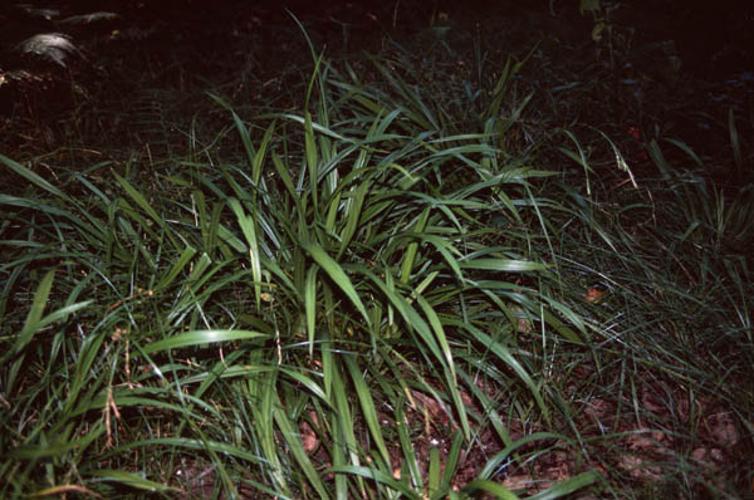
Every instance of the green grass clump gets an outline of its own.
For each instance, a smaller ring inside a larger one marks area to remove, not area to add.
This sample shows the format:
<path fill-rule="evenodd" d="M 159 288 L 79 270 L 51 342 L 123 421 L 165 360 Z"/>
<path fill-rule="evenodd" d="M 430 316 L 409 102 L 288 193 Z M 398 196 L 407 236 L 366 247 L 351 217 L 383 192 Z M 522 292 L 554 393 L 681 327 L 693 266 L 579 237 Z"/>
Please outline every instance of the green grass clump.
<path fill-rule="evenodd" d="M 540 487 L 534 498 L 555 498 L 585 488 L 614 493 L 632 481 L 603 450 L 617 456 L 625 415 L 666 431 L 667 422 L 652 421 L 639 402 L 642 379 L 681 384 L 691 394 L 717 394 L 737 409 L 742 422 L 753 401 L 750 385 L 732 393 L 752 359 L 748 266 L 735 252 L 719 253 L 751 233 L 751 202 L 743 195 L 730 204 L 700 183 L 680 184 L 665 162 L 664 181 L 669 187 L 662 205 L 638 204 L 623 210 L 677 212 L 689 223 L 674 233 L 657 224 L 642 232 L 600 214 L 600 205 L 578 185 L 563 186 L 557 172 L 539 167 L 536 152 L 554 145 L 509 149 L 509 135 L 532 97 L 513 99 L 507 92 L 520 65 L 508 63 L 491 90 L 457 121 L 446 108 L 375 61 L 380 83 L 363 85 L 352 70 L 340 73 L 318 57 L 302 112 L 268 113 L 246 122 L 222 97 L 211 96 L 233 123 L 206 142 L 191 128 L 187 155 L 159 163 L 109 162 L 57 173 L 54 183 L 4 155 L 0 159 L 15 182 L 0 197 L 5 215 L 0 230 L 2 249 L 0 404 L 0 492 L 5 496 L 76 493 L 109 496 L 126 493 L 301 497 L 461 497 L 480 493 L 516 498 L 504 477 L 554 452 L 567 453 L 572 467 L 567 478 Z M 616 427 L 597 435 L 588 433 L 582 402 L 613 396 Z M 661 473 L 692 491 L 697 486 L 690 470 L 664 464 Z M 604 306 L 582 301 L 583 291 L 598 280 L 611 289 Z M 671 433 L 693 451 L 694 430 L 677 419 Z M 700 344 L 710 347 L 711 359 L 696 360 Z M 688 188 L 707 205 L 678 203 L 689 199 Z M 695 265 L 689 284 L 677 279 Z M 716 334 L 739 344 L 735 353 Z"/>

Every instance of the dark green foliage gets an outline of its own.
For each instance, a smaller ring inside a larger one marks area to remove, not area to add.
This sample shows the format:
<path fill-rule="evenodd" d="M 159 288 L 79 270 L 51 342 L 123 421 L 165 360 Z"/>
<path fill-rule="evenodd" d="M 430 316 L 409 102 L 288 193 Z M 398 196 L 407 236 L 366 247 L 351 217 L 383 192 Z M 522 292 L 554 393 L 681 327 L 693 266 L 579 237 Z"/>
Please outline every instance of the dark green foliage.
<path fill-rule="evenodd" d="M 155 154 L 46 174 L 37 161 L 24 164 L 2 155 L 3 178 L 13 179 L 0 195 L 3 217 L 0 223 L 0 496 L 61 494 L 239 496 L 454 498 L 484 493 L 507 499 L 532 492 L 534 498 L 554 498 L 580 492 L 619 496 L 647 494 L 733 491 L 749 480 L 747 465 L 733 459 L 751 452 L 752 381 L 751 257 L 745 250 L 753 232 L 751 188 L 729 193 L 702 177 L 703 162 L 680 140 L 648 143 L 648 153 L 656 170 L 637 179 L 612 139 L 585 145 L 574 130 L 543 130 L 526 118 L 535 96 L 516 82 L 524 63 L 513 58 L 492 73 L 478 59 L 480 92 L 454 82 L 423 81 L 408 52 L 398 50 L 369 62 L 370 82 L 349 64 L 334 65 L 317 54 L 300 109 L 246 113 L 217 91 L 209 95 L 223 121 L 216 131 L 199 116 L 184 130 L 188 147 L 172 144 L 166 106 L 139 108 Z M 732 466 L 710 465 L 696 450 L 723 449 Z M 564 477 L 546 476 L 545 462 L 553 457 L 569 466 Z M 748 161 L 731 118 L 735 164 Z M 553 480 L 527 489 L 510 481 L 520 476 Z M 602 148 L 618 161 L 606 167 L 591 155 Z M 708 420 L 715 408 L 729 416 L 732 427 Z M 665 159 L 672 148 L 685 152 L 678 164 Z M 576 162 L 578 169 L 553 166 L 552 158 Z M 728 435 L 713 434 L 709 427 L 728 429 Z"/>

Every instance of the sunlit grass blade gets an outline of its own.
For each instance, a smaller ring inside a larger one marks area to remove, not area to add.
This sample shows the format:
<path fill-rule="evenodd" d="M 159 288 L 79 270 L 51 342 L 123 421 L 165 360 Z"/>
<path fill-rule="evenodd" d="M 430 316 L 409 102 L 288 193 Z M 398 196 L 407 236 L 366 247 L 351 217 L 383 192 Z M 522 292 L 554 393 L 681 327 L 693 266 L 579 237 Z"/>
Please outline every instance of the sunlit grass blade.
<path fill-rule="evenodd" d="M 562 440 L 569 441 L 563 436 L 558 434 L 542 432 L 531 434 L 517 440 L 511 445 L 508 446 L 487 461 L 477 477 L 483 480 L 489 479 L 494 473 L 503 461 L 507 459 L 515 450 L 535 441 L 550 440 Z"/>
<path fill-rule="evenodd" d="M 169 287 L 178 276 L 189 263 L 196 253 L 196 249 L 192 247 L 186 247 L 170 269 L 160 281 L 155 286 L 155 290 L 159 290 Z"/>
<path fill-rule="evenodd" d="M 507 487 L 489 480 L 481 480 L 477 479 L 467 484 L 461 491 L 466 495 L 473 496 L 479 492 L 485 492 L 501 500 L 517 500 L 520 498 L 512 492 Z"/>
<path fill-rule="evenodd" d="M 127 180 L 116 173 L 112 173 L 116 180 L 126 192 L 129 196 L 149 217 L 155 223 L 166 230 L 167 237 L 176 245 L 171 232 L 168 228 L 166 223 L 163 217 L 159 215 L 147 200 L 145 196 Z"/>
<path fill-rule="evenodd" d="M 311 115 L 308 111 L 305 111 L 304 118 L 304 128 L 305 150 L 306 163 L 309 180 L 309 190 L 307 191 L 312 197 L 312 201 L 315 212 L 318 212 L 318 178 L 319 180 L 318 170 L 319 156 L 314 134 Z"/>
<path fill-rule="evenodd" d="M 438 490 L 441 492 L 449 491 L 452 487 L 452 482 L 457 472 L 457 468 L 459 464 L 464 442 L 464 435 L 460 432 L 456 432 L 453 437 L 449 450 L 446 457 L 442 475 Z"/>
<path fill-rule="evenodd" d="M 403 284 L 408 283 L 413 270 L 418 248 L 418 243 L 412 241 L 407 247 L 404 254 L 402 262 L 400 279 Z M 414 232 L 418 233 L 422 233 L 426 226 L 430 213 L 430 209 L 424 209 L 417 219 L 414 228 Z"/>
<path fill-rule="evenodd" d="M 440 486 L 440 454 L 439 450 L 435 445 L 429 449 L 429 458 L 427 484 L 429 496 L 434 497 L 437 493 Z"/>
<path fill-rule="evenodd" d="M 389 466 L 391 462 L 387 447 L 385 443 L 373 398 L 360 369 L 353 358 L 347 357 L 344 360 L 359 401 L 363 417 L 374 441 L 376 447 L 385 463 Z"/>
<path fill-rule="evenodd" d="M 303 473 L 306 477 L 320 498 L 329 498 L 327 491 L 320 477 L 306 453 L 304 449 L 297 431 L 295 431 L 293 426 L 288 417 L 279 406 L 278 401 L 273 410 L 274 418 L 293 456 L 301 468 Z"/>
<path fill-rule="evenodd" d="M 31 170 L 8 157 L 4 155 L 0 154 L 0 162 L 18 175 L 24 178 L 35 185 L 63 200 L 71 200 L 65 193 Z"/>
<path fill-rule="evenodd" d="M 262 281 L 261 258 L 257 236 L 256 223 L 254 219 L 254 215 L 245 213 L 239 201 L 234 198 L 229 198 L 228 203 L 236 216 L 238 223 L 242 230 L 244 236 L 248 245 L 248 253 L 252 274 L 254 295 L 257 309 L 261 308 L 261 289 Z"/>
<path fill-rule="evenodd" d="M 330 446 L 341 448 L 332 456 L 347 457 L 351 465 L 357 467 L 361 467 L 361 460 L 359 455 L 361 448 L 356 439 L 354 421 L 350 404 L 346 392 L 346 382 L 343 377 L 340 367 L 333 365 L 331 369 L 333 406 L 334 410 L 331 421 L 335 436 L 339 438 L 332 442 Z M 362 480 L 358 480 L 359 491 L 365 495 L 365 487 Z M 336 467 L 340 465 L 334 461 L 332 466 Z M 345 476 L 336 472 L 336 476 L 344 477 Z M 341 482 L 341 488 L 345 488 L 345 484 Z M 342 489 L 339 494 L 345 494 Z"/>
<path fill-rule="evenodd" d="M 261 332 L 241 330 L 200 330 L 182 333 L 153 342 L 144 346 L 143 351 L 148 354 L 173 349 L 177 349 L 192 346 L 204 346 L 208 344 L 246 340 L 269 337 L 269 335 Z"/>
<path fill-rule="evenodd" d="M 309 355 L 313 357 L 314 344 L 316 329 L 316 303 L 317 299 L 316 295 L 317 281 L 316 282 L 318 267 L 315 265 L 310 267 L 307 273 L 304 294 L 305 312 L 306 318 L 307 338 L 309 345 Z"/>
<path fill-rule="evenodd" d="M 336 258 L 341 258 L 351 241 L 357 229 L 359 220 L 361 216 L 364 203 L 370 186 L 369 182 L 365 181 L 360 184 L 350 195 L 349 206 L 346 223 L 343 228 L 340 236 L 341 241 L 339 250 Z"/>
<path fill-rule="evenodd" d="M 532 394 L 545 419 L 549 420 L 550 411 L 548 406 L 545 402 L 539 386 L 534 381 L 528 372 L 504 344 L 495 340 L 479 329 L 474 326 L 467 323 L 463 323 L 449 320 L 449 322 L 460 328 L 464 329 L 486 349 L 490 352 L 494 354 L 514 371 L 520 380 L 528 387 Z"/>
<path fill-rule="evenodd" d="M 548 265 L 536 262 L 516 259 L 498 258 L 475 258 L 471 259 L 464 259 L 459 261 L 461 269 L 468 269 L 516 273 L 521 272 L 544 271 L 550 268 Z"/>
<path fill-rule="evenodd" d="M 307 242 L 301 242 L 302 246 L 314 260 L 328 275 L 355 307 L 365 320 L 368 328 L 371 328 L 371 322 L 364 305 L 352 282 L 337 262 L 331 257 L 327 253 L 321 246 L 315 243 Z"/>
<path fill-rule="evenodd" d="M 569 495 L 603 480 L 602 476 L 598 473 L 594 471 L 588 471 L 558 482 L 545 490 L 528 497 L 531 500 L 551 500 Z"/>
<path fill-rule="evenodd" d="M 283 492 L 286 496 L 290 496 L 290 486 L 279 455 L 279 450 L 276 439 L 274 421 L 274 406 L 278 397 L 276 390 L 277 376 L 277 370 L 264 373 L 261 377 L 251 377 L 246 381 L 249 391 L 248 405 L 254 418 L 253 423 L 262 457 L 265 465 L 262 470 L 263 475 L 271 481 L 275 488 Z M 253 357 L 258 359 L 260 352 Z"/>
<path fill-rule="evenodd" d="M 16 351 L 28 342 L 28 337 L 33 333 L 43 314 L 55 279 L 56 269 L 52 269 L 46 273 L 40 282 L 37 288 L 30 308 L 26 318 L 22 332 L 16 343 Z"/>
<path fill-rule="evenodd" d="M 465 405 L 458 390 L 458 383 L 456 378 L 455 365 L 452 352 L 441 320 L 430 304 L 419 294 L 417 301 L 424 315 L 428 320 L 437 341 L 437 343 L 444 356 L 446 371 L 447 386 L 456 410 L 464 435 L 468 438 L 470 435 L 470 427 Z"/>
<path fill-rule="evenodd" d="M 404 400 L 402 397 L 395 405 L 396 425 L 403 458 L 403 465 L 409 472 L 412 484 L 416 490 L 423 490 L 424 484 L 413 441 L 410 436 L 410 431 L 409 424 L 404 409 Z"/>
<path fill-rule="evenodd" d="M 402 482 L 395 479 L 385 472 L 372 468 L 360 466 L 343 466 L 341 467 L 331 467 L 330 471 L 337 474 L 347 474 L 357 476 L 361 478 L 370 480 L 388 487 L 394 491 L 400 493 L 406 498 L 414 500 L 418 500 L 422 497 Z"/>
<path fill-rule="evenodd" d="M 153 493 L 159 493 L 178 492 L 178 490 L 165 484 L 150 480 L 136 473 L 120 470 L 112 470 L 104 469 L 93 471 L 91 474 L 97 481 L 112 482 L 118 483 L 128 487 Z"/>

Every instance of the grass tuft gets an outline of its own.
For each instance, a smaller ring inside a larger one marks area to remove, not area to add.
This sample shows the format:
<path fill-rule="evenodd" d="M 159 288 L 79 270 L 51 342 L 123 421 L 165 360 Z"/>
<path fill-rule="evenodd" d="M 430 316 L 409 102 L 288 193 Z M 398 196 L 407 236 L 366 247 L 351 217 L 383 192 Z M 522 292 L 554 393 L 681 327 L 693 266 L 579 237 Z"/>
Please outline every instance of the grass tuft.
<path fill-rule="evenodd" d="M 728 491 L 751 479 L 744 463 L 715 464 L 714 456 L 750 452 L 754 403 L 751 258 L 745 250 L 754 230 L 751 186 L 732 192 L 705 179 L 702 160 L 682 140 L 652 141 L 646 149 L 658 172 L 636 177 L 614 141 L 600 131 L 616 164 L 605 172 L 571 129 L 539 134 L 525 116 L 537 97 L 519 91 L 516 80 L 526 60 L 509 59 L 484 91 L 466 94 L 467 102 L 412 81 L 409 56 L 397 49 L 396 55 L 371 60 L 372 83 L 316 54 L 302 109 L 245 114 L 218 93 L 209 97 L 228 119 L 205 146 L 193 127 L 186 156 L 101 164 L 47 179 L 33 167 L 0 155 L 0 161 L 14 180 L 0 196 L 3 208 L 0 313 L 2 356 L 0 371 L 0 494 L 5 497 L 75 493 L 107 497 L 122 494 L 330 497 L 458 498 L 483 494 L 506 498 L 557 498 L 583 490 L 616 496 L 635 487 L 672 488 L 685 493 Z M 578 163 L 580 174 L 545 166 L 556 153 Z M 745 151 L 730 114 L 731 146 L 740 172 Z M 679 166 L 667 159 L 666 147 L 687 153 Z"/>

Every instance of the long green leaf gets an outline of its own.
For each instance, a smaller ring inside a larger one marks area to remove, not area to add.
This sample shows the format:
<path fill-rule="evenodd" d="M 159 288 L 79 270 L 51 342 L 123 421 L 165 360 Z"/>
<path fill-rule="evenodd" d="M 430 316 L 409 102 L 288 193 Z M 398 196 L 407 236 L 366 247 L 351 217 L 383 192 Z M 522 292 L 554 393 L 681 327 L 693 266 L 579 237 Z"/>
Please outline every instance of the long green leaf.
<path fill-rule="evenodd" d="M 327 274 L 353 304 L 361 314 L 370 330 L 371 328 L 371 320 L 363 303 L 351 281 L 338 263 L 331 257 L 327 253 L 322 247 L 315 243 L 302 243 L 302 247 L 308 252 L 315 261 Z"/>
<path fill-rule="evenodd" d="M 55 276 L 56 269 L 51 269 L 45 274 L 37 288 L 22 331 L 19 336 L 14 350 L 17 352 L 21 348 L 28 343 L 31 337 L 37 328 L 37 325 L 42 317 L 51 291 Z"/>
<path fill-rule="evenodd" d="M 238 200 L 234 198 L 228 198 L 228 204 L 236 215 L 239 224 L 246 239 L 249 249 L 248 250 L 253 282 L 253 287 L 257 310 L 261 305 L 261 286 L 262 282 L 261 259 L 257 237 L 256 224 L 252 215 L 246 214 Z"/>
<path fill-rule="evenodd" d="M 362 414 L 376 446 L 382 458 L 386 464 L 390 465 L 390 457 L 384 439 L 374 403 L 371 393 L 361 372 L 355 361 L 352 357 L 345 357 L 344 360 L 354 386 L 362 410 Z"/>
<path fill-rule="evenodd" d="M 306 280 L 304 290 L 304 297 L 307 337 L 309 348 L 309 356 L 313 356 L 314 345 L 316 325 L 316 289 L 317 283 L 316 279 L 318 270 L 318 266 L 312 265 L 307 272 Z"/>
<path fill-rule="evenodd" d="M 150 480 L 136 473 L 120 470 L 103 469 L 94 471 L 90 474 L 99 481 L 114 482 L 133 488 L 147 491 L 155 493 L 180 492 L 180 490 L 161 483 Z"/>
<path fill-rule="evenodd" d="M 471 497 L 475 497 L 474 493 L 481 491 L 488 493 L 500 500 L 517 500 L 520 498 L 510 491 L 507 487 L 489 480 L 474 480 L 466 485 L 461 491 Z"/>
<path fill-rule="evenodd" d="M 294 427 L 287 416 L 280 407 L 280 402 L 278 401 L 273 410 L 274 418 L 295 460 L 296 460 L 304 474 L 321 499 L 330 498 L 320 476 L 315 469 L 304 449 L 298 432 L 294 431 Z"/>
<path fill-rule="evenodd" d="M 523 260 L 500 258 L 474 258 L 476 259 L 464 260 L 459 261 L 461 268 L 466 269 L 472 269 L 490 271 L 495 271 L 515 273 L 520 272 L 543 271 L 550 267 L 545 264 Z"/>
<path fill-rule="evenodd" d="M 242 330 L 198 330 L 184 333 L 169 337 L 146 345 L 143 349 L 145 353 L 149 354 L 166 350 L 194 346 L 200 346 L 213 343 L 222 342 L 246 340 L 269 337 L 269 335 L 261 332 Z"/>
<path fill-rule="evenodd" d="M 17 174 L 23 177 L 35 185 L 66 201 L 71 200 L 68 196 L 59 189 L 51 184 L 46 180 L 26 167 L 9 158 L 4 155 L 0 154 L 0 162 L 5 165 Z"/>
<path fill-rule="evenodd" d="M 343 466 L 341 467 L 332 467 L 328 471 L 338 474 L 347 474 L 356 475 L 366 479 L 374 480 L 376 482 L 387 486 L 395 491 L 400 493 L 409 499 L 419 500 L 422 497 L 407 487 L 407 485 L 398 481 L 385 472 L 372 468 L 360 466 Z"/>
<path fill-rule="evenodd" d="M 588 471 L 558 482 L 552 486 L 528 498 L 528 500 L 552 500 L 566 496 L 586 487 L 603 480 L 602 476 L 597 471 Z"/>
<path fill-rule="evenodd" d="M 487 461 L 483 468 L 480 472 L 477 477 L 484 480 L 490 478 L 498 468 L 502 462 L 508 458 L 515 450 L 532 442 L 544 440 L 563 440 L 568 442 L 568 439 L 561 435 L 547 432 L 538 432 L 526 436 L 516 441 L 511 445 L 508 446 Z"/>

